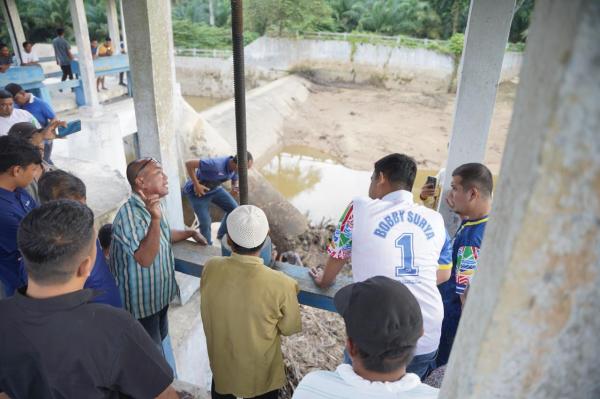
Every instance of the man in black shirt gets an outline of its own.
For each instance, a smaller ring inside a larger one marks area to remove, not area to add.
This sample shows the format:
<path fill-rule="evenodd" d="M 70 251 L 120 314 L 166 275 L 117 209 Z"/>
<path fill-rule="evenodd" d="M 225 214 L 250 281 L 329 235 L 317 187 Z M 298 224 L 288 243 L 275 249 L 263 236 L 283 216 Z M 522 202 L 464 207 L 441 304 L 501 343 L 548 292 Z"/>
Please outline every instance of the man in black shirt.
<path fill-rule="evenodd" d="M 96 294 L 91 290 L 84 290 L 83 286 L 95 262 L 96 252 L 93 212 L 84 205 L 70 200 L 50 201 L 29 213 L 20 224 L 17 239 L 29 277 L 28 285 L 17 292 L 15 296 L 0 302 L 0 391 L 12 399 L 31 398 L 154 398 L 169 399 L 179 397 L 171 385 L 173 378 L 171 369 L 151 339 L 139 323 L 123 310 L 102 304 L 89 303 Z"/>

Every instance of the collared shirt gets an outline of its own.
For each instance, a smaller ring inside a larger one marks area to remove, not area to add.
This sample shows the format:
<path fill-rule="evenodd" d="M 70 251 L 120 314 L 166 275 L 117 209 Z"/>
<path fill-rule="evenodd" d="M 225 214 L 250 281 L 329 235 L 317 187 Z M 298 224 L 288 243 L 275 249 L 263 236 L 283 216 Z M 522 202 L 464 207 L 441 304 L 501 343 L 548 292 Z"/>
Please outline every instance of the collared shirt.
<path fill-rule="evenodd" d="M 438 397 L 440 390 L 422 383 L 416 374 L 408 373 L 399 380 L 394 382 L 375 382 L 367 380 L 356 374 L 349 364 L 341 364 L 335 372 L 327 371 L 315 371 L 308 374 L 301 380 L 294 393 L 293 399 L 332 399 L 337 398 L 354 399 L 434 399 Z"/>
<path fill-rule="evenodd" d="M 443 306 L 441 297 L 437 287 L 437 270 L 451 268 L 451 243 L 444 226 L 443 218 L 438 212 L 414 203 L 412 193 L 404 190 L 398 190 L 388 194 L 381 199 L 355 198 L 342 216 L 328 248 L 329 255 L 338 259 L 351 259 L 353 277 L 354 281 L 363 281 L 374 276 L 384 276 L 400 281 L 409 288 L 421 306 L 425 333 L 417 344 L 415 355 L 431 353 L 438 348 L 443 316 Z"/>
<path fill-rule="evenodd" d="M 27 280 L 25 271 L 21 261 L 21 255 L 17 246 L 17 232 L 19 224 L 24 217 L 33 209 L 38 206 L 35 201 L 23 188 L 18 188 L 13 192 L 0 188 L 0 279 L 4 285 L 7 297 L 12 295 L 16 289 L 25 284 Z"/>
<path fill-rule="evenodd" d="M 449 302 L 460 304 L 459 294 L 462 294 L 470 282 L 477 268 L 479 259 L 479 253 L 488 219 L 488 216 L 473 220 L 464 220 L 456 234 L 454 239 L 452 253 L 453 266 L 452 271 L 451 278 L 439 287 L 444 303 Z"/>
<path fill-rule="evenodd" d="M 100 244 L 99 240 L 96 241 L 97 253 L 95 263 L 90 275 L 85 283 L 84 288 L 94 289 L 98 294 L 91 302 L 107 304 L 119 308 L 123 307 L 119 291 L 114 277 L 110 270 Z"/>
<path fill-rule="evenodd" d="M 46 299 L 35 299 L 25 295 L 25 290 L 21 289 L 14 297 L 0 301 L 0 313 L 2 317 L 0 328 L 0 390 L 12 398 L 82 398 L 91 399 L 128 397 L 141 398 L 154 398 L 166 389 L 174 379 L 171 368 L 141 325 L 124 310 L 105 305 L 89 303 L 94 295 L 93 290 L 82 290 Z"/>
<path fill-rule="evenodd" d="M 56 59 L 60 66 L 70 65 L 71 61 L 70 57 L 68 55 L 69 49 L 70 51 L 70 46 L 68 42 L 62 37 L 57 37 L 53 39 L 52 43 L 54 50 Z"/>
<path fill-rule="evenodd" d="M 22 109 L 28 112 L 33 115 L 41 127 L 45 127 L 49 124 L 49 120 L 55 119 L 57 117 L 49 104 L 31 94 L 29 102 L 21 106 L 20 106 L 15 103 L 15 108 Z"/>
<path fill-rule="evenodd" d="M 38 128 L 42 127 L 37 120 L 32 114 L 25 110 L 19 109 L 15 107 L 11 115 L 7 117 L 0 116 L 0 136 L 6 135 L 12 126 L 17 123 L 22 122 L 27 122 L 31 123 Z"/>
<path fill-rule="evenodd" d="M 174 268 L 174 256 L 172 250 L 170 228 L 163 209 L 160 225 L 160 242 L 159 251 L 150 267 L 144 267 L 138 264 L 134 257 L 134 253 L 138 250 L 141 242 L 146 236 L 151 221 L 151 217 L 142 200 L 137 194 L 133 193 L 129 199 L 119 210 L 113 222 L 113 239 L 111 245 L 109 262 L 111 270 L 116 279 L 125 308 L 138 319 L 147 317 L 156 314 L 169 304 L 172 299 L 178 294 L 178 287 L 175 279 Z"/>
<path fill-rule="evenodd" d="M 296 281 L 280 272 L 267 268 L 260 257 L 239 255 L 234 253 L 229 257 L 216 257 L 209 260 L 204 268 L 201 280 L 201 314 L 206 338 L 208 353 L 216 391 L 221 394 L 233 394 L 239 397 L 254 397 L 282 387 L 286 382 L 281 348 L 280 335 L 290 335 L 301 331 L 300 309 L 297 298 L 298 288 Z"/>
<path fill-rule="evenodd" d="M 238 176 L 237 172 L 229 170 L 229 161 L 234 157 L 228 156 L 223 157 L 219 157 L 199 160 L 198 167 L 196 171 L 196 175 L 199 181 L 210 189 L 212 190 L 228 180 L 236 181 L 238 180 Z M 194 192 L 192 180 L 188 179 L 184 186 L 184 192 L 189 194 Z"/>

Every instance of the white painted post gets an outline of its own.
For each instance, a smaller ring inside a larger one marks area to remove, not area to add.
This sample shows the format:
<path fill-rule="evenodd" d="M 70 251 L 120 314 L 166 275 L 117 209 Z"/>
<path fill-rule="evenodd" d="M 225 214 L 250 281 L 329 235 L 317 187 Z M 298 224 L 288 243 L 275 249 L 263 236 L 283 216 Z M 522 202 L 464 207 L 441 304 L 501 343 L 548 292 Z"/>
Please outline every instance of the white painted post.
<path fill-rule="evenodd" d="M 179 156 L 175 124 L 173 119 L 175 90 L 174 52 L 172 36 L 171 9 L 170 0 L 154 0 L 150 2 L 143 0 L 126 0 L 123 5 L 125 19 L 128 29 L 127 41 L 133 45 L 128 46 L 136 117 L 141 156 L 151 156 L 161 161 L 170 183 L 170 189 L 166 201 L 168 219 L 173 228 L 183 228 L 183 218 L 178 167 Z"/>
<path fill-rule="evenodd" d="M 600 2 L 593 0 L 545 0 L 536 3 L 531 26 L 493 210 L 482 249 L 479 270 L 474 278 L 442 386 L 441 399 L 527 398 L 532 399 L 563 398 L 595 399 L 600 397 L 600 236 L 600 67 Z"/>
<path fill-rule="evenodd" d="M 77 58 L 79 63 L 80 77 L 86 101 L 86 105 L 91 106 L 96 106 L 99 104 L 95 81 L 95 75 L 87 21 L 83 0 L 69 0 L 69 3 L 78 52 Z"/>
<path fill-rule="evenodd" d="M 459 77 L 452 133 L 450 141 L 445 180 L 443 186 L 445 190 L 449 189 L 452 178 L 452 171 L 462 164 L 470 162 L 483 162 L 495 101 L 505 49 L 511 25 L 515 0 L 478 0 L 471 2 L 463 52 L 458 75 Z M 448 229 L 452 234 L 456 229 L 457 216 L 450 212 L 443 197 L 440 203 L 440 211 L 444 217 Z"/>
<path fill-rule="evenodd" d="M 22 62 L 22 55 L 23 51 L 22 44 L 26 39 L 15 0 L 1 0 L 0 2 L 4 18 L 14 51 L 20 65 Z"/>
<path fill-rule="evenodd" d="M 122 42 L 124 46 L 123 50 L 127 53 L 127 47 L 126 30 L 125 26 L 123 9 L 122 0 L 119 0 L 120 17 L 121 25 Z M 120 44 L 119 42 L 119 48 L 120 46 L 121 42 Z"/>
<path fill-rule="evenodd" d="M 112 41 L 113 51 L 113 55 L 119 55 L 121 50 L 120 47 L 120 41 L 119 22 L 116 3 L 116 0 L 106 0 L 107 25 L 108 27 L 109 35 Z"/>

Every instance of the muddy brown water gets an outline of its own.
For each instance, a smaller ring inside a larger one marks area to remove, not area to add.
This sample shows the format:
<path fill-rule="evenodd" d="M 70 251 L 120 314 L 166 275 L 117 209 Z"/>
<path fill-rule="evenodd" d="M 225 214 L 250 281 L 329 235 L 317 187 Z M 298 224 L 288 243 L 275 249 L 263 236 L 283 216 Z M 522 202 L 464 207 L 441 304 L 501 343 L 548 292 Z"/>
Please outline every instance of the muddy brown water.
<path fill-rule="evenodd" d="M 270 183 L 288 200 L 303 213 L 307 214 L 311 222 L 317 224 L 323 221 L 337 221 L 351 200 L 358 196 L 367 196 L 372 171 L 350 169 L 329 155 L 309 147 L 299 146 L 286 146 L 274 155 L 272 159 L 260 168 L 261 172 Z M 415 200 L 418 200 L 418 192 L 428 176 L 435 176 L 438 171 L 426 169 L 418 171 L 414 186 Z"/>

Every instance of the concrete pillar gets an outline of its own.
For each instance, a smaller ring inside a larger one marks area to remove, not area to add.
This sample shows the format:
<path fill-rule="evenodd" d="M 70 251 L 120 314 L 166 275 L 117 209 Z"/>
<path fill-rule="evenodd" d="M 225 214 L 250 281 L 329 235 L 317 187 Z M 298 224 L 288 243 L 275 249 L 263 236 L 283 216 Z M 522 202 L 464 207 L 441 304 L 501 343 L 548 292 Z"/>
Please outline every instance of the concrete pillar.
<path fill-rule="evenodd" d="M 177 135 L 173 118 L 174 108 L 174 93 L 175 77 L 170 0 L 157 0 L 150 2 L 143 0 L 128 0 L 122 4 L 128 32 L 127 40 L 133 44 L 128 47 L 133 88 L 134 101 L 141 156 L 153 156 L 161 162 L 170 180 L 170 192 L 166 199 L 168 217 L 172 227 L 183 227 L 183 218 L 181 196 L 179 185 Z"/>
<path fill-rule="evenodd" d="M 120 55 L 120 43 L 119 20 L 117 10 L 116 0 L 106 0 L 107 23 L 109 35 L 111 37 L 113 45 L 113 55 Z"/>
<path fill-rule="evenodd" d="M 97 106 L 99 103 L 95 80 L 95 75 L 87 21 L 84 4 L 83 0 L 69 0 L 69 3 L 78 52 L 77 56 L 81 74 L 80 78 L 86 101 L 86 105 L 91 106 Z"/>
<path fill-rule="evenodd" d="M 122 42 L 124 46 L 123 50 L 127 53 L 127 46 L 126 31 L 124 19 L 123 7 L 122 0 L 119 0 L 120 18 L 121 26 Z M 120 42 L 119 45 L 120 47 Z"/>
<path fill-rule="evenodd" d="M 443 187 L 447 190 L 450 186 L 452 171 L 462 164 L 470 162 L 482 162 L 484 158 L 488 135 L 494 108 L 498 82 L 499 82 L 503 59 L 511 25 L 515 0 L 479 0 L 471 2 L 463 52 L 458 74 L 458 86 L 452 133 L 450 141 L 448 158 L 446 166 L 446 176 Z M 454 232 L 457 226 L 453 215 L 442 200 L 440 208 L 449 231 Z"/>
<path fill-rule="evenodd" d="M 13 50 L 18 60 L 19 64 L 22 63 L 22 55 L 23 51 L 22 44 L 26 39 L 15 0 L 0 0 L 2 11 L 9 35 L 10 35 Z"/>
<path fill-rule="evenodd" d="M 600 289 L 600 142 L 598 131 L 600 118 L 600 2 L 593 0 L 547 0 L 536 2 L 497 191 L 489 224 L 482 248 L 479 271 L 474 278 L 447 369 L 440 398 L 530 398 L 600 398 Z"/>

